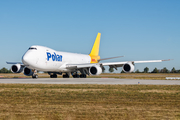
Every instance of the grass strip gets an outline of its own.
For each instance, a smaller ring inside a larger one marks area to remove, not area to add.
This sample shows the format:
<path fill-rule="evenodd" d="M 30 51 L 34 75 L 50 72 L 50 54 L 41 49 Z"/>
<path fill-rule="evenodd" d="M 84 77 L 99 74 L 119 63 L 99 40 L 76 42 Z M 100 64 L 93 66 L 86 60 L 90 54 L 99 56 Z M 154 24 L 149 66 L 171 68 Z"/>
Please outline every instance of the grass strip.
<path fill-rule="evenodd" d="M 90 85 L 86 84 L 80 85 L 55 85 L 33 84 L 0 84 L 0 119 L 26 120 L 31 119 L 49 120 L 48 119 L 62 120 L 66 119 L 81 120 L 87 119 L 88 120 L 106 120 L 112 119 L 116 120 L 123 119 L 136 119 L 141 120 L 148 119 L 146 120 L 155 119 L 180 119 L 180 86 L 176 85 L 117 85 Z"/>
<path fill-rule="evenodd" d="M 87 76 L 87 78 L 110 78 L 125 79 L 144 79 L 159 80 L 165 80 L 167 76 L 168 77 L 180 77 L 180 74 L 176 73 L 102 73 L 101 75 L 95 76 Z M 2 78 L 32 78 L 32 76 L 26 76 L 22 73 L 18 74 L 12 73 L 2 74 L 1 72 L 0 76 L 0 80 Z M 50 76 L 46 73 L 38 73 L 38 77 L 41 78 L 50 78 Z M 62 75 L 58 75 L 58 78 L 62 78 Z M 71 77 L 72 79 L 72 76 Z"/>

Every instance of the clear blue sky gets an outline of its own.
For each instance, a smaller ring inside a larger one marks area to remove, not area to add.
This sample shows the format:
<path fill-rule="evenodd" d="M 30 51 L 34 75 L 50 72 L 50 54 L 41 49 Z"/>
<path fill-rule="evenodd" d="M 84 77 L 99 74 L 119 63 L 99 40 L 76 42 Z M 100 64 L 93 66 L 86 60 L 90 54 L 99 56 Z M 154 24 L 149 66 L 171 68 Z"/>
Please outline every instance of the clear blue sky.
<path fill-rule="evenodd" d="M 174 59 L 173 61 L 160 63 L 136 64 L 136 69 L 142 70 L 147 66 L 151 70 L 156 67 L 159 69 L 166 67 L 169 69 L 175 68 L 180 70 L 180 54 L 179 56 L 180 48 L 180 0 L 62 0 L 17 0 L 4 0 L 0 2 L 0 68 L 4 67 L 8 68 L 12 67 L 4 62 L 9 61 L 21 61 L 22 56 L 31 45 L 42 45 L 61 51 L 89 54 L 95 38 L 98 32 L 102 34 L 101 38 L 100 53 L 101 58 L 113 57 L 114 56 L 124 55 L 125 57 L 107 61 L 105 62 L 114 61 L 149 60 L 164 59 Z"/>

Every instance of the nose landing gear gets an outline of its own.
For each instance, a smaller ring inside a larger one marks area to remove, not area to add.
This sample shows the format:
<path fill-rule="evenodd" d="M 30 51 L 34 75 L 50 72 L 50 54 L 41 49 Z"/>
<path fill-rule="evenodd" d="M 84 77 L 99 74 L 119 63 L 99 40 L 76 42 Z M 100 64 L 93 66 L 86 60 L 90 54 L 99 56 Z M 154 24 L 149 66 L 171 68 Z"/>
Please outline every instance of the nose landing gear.
<path fill-rule="evenodd" d="M 32 70 L 33 72 L 32 77 L 33 79 L 37 79 L 38 78 L 37 71 L 38 70 Z"/>
<path fill-rule="evenodd" d="M 33 79 L 37 79 L 38 77 L 38 75 L 37 74 L 33 74 L 32 77 Z"/>

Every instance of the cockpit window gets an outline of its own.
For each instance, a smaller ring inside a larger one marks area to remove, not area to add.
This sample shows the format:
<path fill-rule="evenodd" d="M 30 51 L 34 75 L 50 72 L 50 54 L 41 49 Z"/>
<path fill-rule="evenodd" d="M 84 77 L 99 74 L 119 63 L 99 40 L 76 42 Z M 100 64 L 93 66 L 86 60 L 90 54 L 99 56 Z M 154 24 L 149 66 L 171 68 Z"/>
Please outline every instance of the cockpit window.
<path fill-rule="evenodd" d="M 30 46 L 29 50 L 37 50 L 37 48 L 31 47 Z"/>

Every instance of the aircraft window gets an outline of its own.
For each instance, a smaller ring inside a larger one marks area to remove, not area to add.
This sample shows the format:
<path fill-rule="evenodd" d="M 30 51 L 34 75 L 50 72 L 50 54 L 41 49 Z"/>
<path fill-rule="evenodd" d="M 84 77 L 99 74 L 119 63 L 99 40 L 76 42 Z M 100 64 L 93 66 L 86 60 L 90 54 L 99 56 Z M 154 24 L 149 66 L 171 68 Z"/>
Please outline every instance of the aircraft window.
<path fill-rule="evenodd" d="M 33 50 L 31 49 L 37 50 L 37 48 L 30 47 L 29 50 Z"/>

